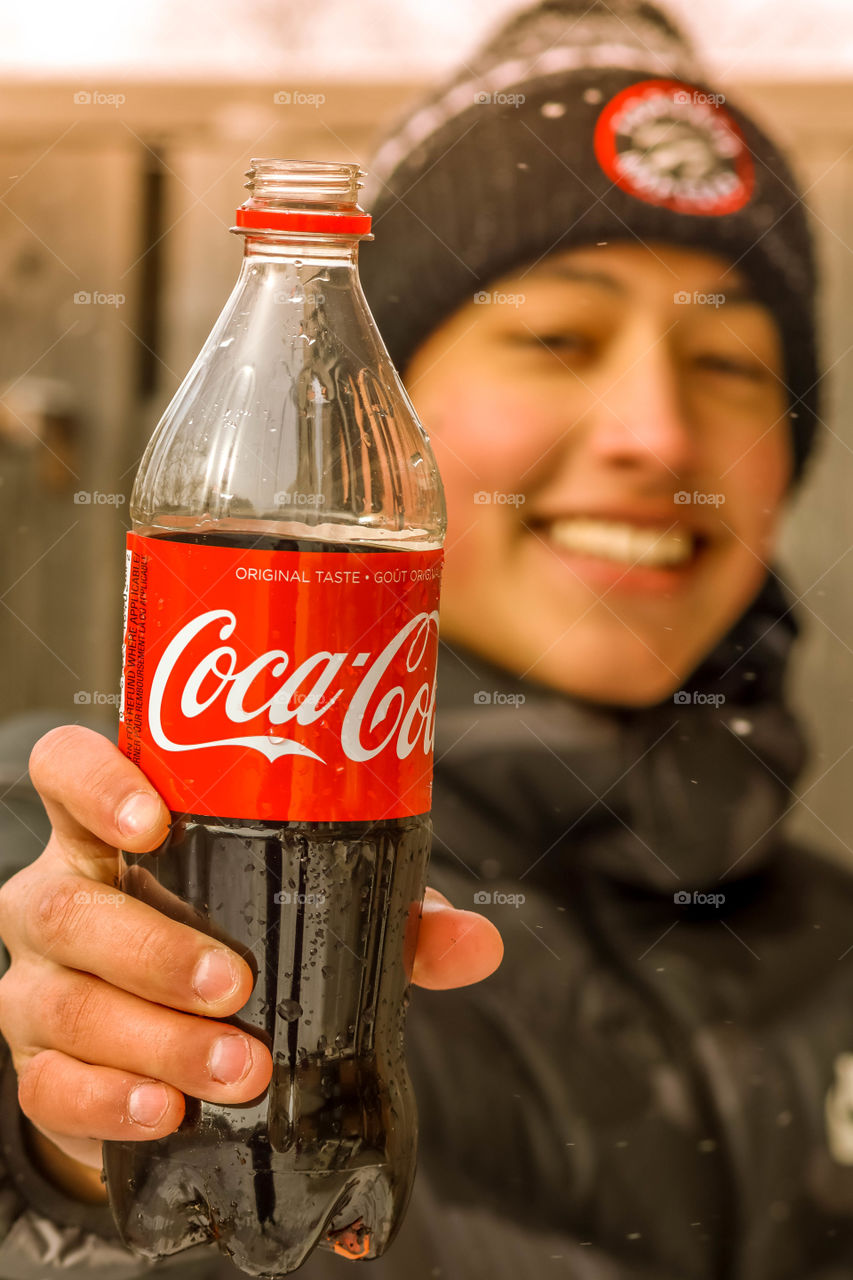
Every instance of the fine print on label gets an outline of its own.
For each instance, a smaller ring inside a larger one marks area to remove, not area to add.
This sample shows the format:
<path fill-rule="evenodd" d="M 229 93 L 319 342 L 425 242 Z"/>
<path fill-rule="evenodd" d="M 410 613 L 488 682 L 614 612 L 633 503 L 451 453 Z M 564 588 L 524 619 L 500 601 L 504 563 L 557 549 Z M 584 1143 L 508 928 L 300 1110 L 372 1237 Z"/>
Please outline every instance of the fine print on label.
<path fill-rule="evenodd" d="M 372 820 L 421 814 L 430 809 L 441 552 L 309 552 L 202 545 L 129 534 L 120 746 L 159 790 L 172 811 L 227 818 L 321 821 Z"/>

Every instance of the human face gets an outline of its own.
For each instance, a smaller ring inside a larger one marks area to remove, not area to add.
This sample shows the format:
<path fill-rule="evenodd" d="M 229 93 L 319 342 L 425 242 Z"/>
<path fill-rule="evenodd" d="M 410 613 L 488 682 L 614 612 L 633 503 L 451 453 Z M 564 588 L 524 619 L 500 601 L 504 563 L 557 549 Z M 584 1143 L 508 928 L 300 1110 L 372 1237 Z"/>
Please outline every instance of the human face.
<path fill-rule="evenodd" d="M 635 706 L 656 704 L 678 688 L 751 602 L 764 577 L 793 463 L 780 334 L 771 313 L 751 296 L 745 279 L 718 256 L 660 244 L 610 243 L 550 255 L 532 267 L 494 282 L 487 302 L 471 300 L 454 313 L 420 345 L 405 370 L 406 385 L 435 450 L 449 504 L 447 552 L 442 604 L 442 634 L 510 670 L 595 702 Z"/>

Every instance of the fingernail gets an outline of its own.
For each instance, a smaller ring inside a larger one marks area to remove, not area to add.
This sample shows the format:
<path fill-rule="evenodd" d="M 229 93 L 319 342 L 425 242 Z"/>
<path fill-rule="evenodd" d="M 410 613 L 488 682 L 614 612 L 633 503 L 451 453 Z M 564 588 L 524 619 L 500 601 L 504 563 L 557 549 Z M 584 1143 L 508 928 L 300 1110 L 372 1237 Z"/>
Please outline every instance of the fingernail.
<path fill-rule="evenodd" d="M 430 914 L 442 911 L 446 911 L 459 910 L 451 904 L 443 901 L 425 899 L 421 905 L 421 914 Z"/>
<path fill-rule="evenodd" d="M 149 792 L 139 791 L 130 796 L 122 805 L 117 816 L 117 823 L 120 829 L 125 835 L 134 836 L 143 834 L 151 830 L 163 820 L 163 809 L 161 801 Z"/>
<path fill-rule="evenodd" d="M 213 1079 L 225 1084 L 235 1084 L 246 1075 L 251 1065 L 252 1060 L 249 1044 L 245 1037 L 231 1034 L 220 1037 L 213 1045 L 208 1062 L 208 1069 Z"/>
<path fill-rule="evenodd" d="M 134 1122 L 149 1127 L 153 1127 L 161 1120 L 169 1105 L 169 1096 L 166 1090 L 162 1085 L 154 1083 L 144 1083 L 135 1087 L 129 1095 L 128 1108 L 130 1119 Z"/>
<path fill-rule="evenodd" d="M 217 1002 L 231 995 L 236 989 L 240 980 L 240 976 L 227 951 L 221 948 L 213 948 L 206 951 L 197 965 L 192 980 L 192 985 L 195 992 L 201 999 L 209 1003 Z"/>

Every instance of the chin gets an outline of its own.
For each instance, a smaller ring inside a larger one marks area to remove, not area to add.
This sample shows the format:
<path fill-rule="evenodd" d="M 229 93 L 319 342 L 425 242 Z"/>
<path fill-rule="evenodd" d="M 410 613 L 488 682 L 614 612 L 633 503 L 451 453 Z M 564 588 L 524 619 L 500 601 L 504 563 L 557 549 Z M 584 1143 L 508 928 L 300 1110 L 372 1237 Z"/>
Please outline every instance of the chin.
<path fill-rule="evenodd" d="M 714 636 L 694 633 L 672 642 L 667 652 L 656 651 L 653 644 L 654 634 L 647 626 L 630 635 L 617 620 L 572 628 L 561 644 L 544 642 L 541 634 L 560 635 L 562 620 L 527 631 L 513 625 L 515 618 L 493 617 L 486 628 L 480 618 L 475 626 L 470 619 L 448 618 L 444 615 L 440 634 L 451 644 L 459 643 L 514 674 L 592 704 L 639 709 L 651 707 L 669 699 L 689 681 L 689 676 L 714 643 Z"/>
<path fill-rule="evenodd" d="M 674 682 L 668 672 L 666 680 L 625 682 L 624 673 L 620 673 L 620 678 L 582 679 L 565 679 L 558 683 L 541 676 L 537 677 L 543 682 L 558 688 L 563 692 L 583 701 L 600 705 L 638 709 L 653 707 L 671 698 L 681 686 L 681 682 Z"/>
<path fill-rule="evenodd" d="M 656 655 L 641 647 L 640 652 L 619 652 L 602 661 L 601 647 L 594 653 L 574 653 L 552 654 L 529 670 L 529 677 L 585 702 L 615 707 L 640 708 L 652 707 L 671 698 L 681 688 L 695 664 Z"/>

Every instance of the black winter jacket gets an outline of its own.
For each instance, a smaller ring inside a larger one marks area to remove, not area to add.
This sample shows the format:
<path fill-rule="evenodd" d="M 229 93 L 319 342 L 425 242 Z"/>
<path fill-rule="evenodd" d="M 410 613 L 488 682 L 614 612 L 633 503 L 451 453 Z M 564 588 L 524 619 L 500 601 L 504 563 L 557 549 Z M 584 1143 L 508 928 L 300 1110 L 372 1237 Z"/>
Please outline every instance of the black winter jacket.
<path fill-rule="evenodd" d="M 460 906 L 487 913 L 502 931 L 507 949 L 500 971 L 481 984 L 449 992 L 415 991 L 409 1014 L 408 1055 L 420 1112 L 420 1162 L 412 1204 L 396 1242 L 368 1273 L 381 1280 L 821 1280 L 853 1277 L 853 876 L 785 839 L 783 822 L 804 757 L 802 738 L 783 701 L 783 674 L 796 629 L 784 591 L 771 577 L 744 617 L 674 699 L 640 712 L 587 706 L 443 645 L 440 660 L 431 882 Z M 38 1175 L 23 1141 L 13 1072 L 6 1052 L 0 1084 L 0 1280 L 33 1280 L 58 1273 L 121 1280 L 154 1271 L 187 1280 L 240 1276 L 216 1248 L 202 1245 L 154 1266 L 122 1249 L 106 1208 L 82 1205 L 57 1192 Z M 48 724 L 32 716 L 0 731 L 0 763 L 5 771 L 0 837 L 0 878 L 39 853 L 46 827 L 36 798 L 22 778 L 28 746 Z M 299 1273 L 308 1280 L 343 1277 L 349 1262 L 317 1251 Z"/>

